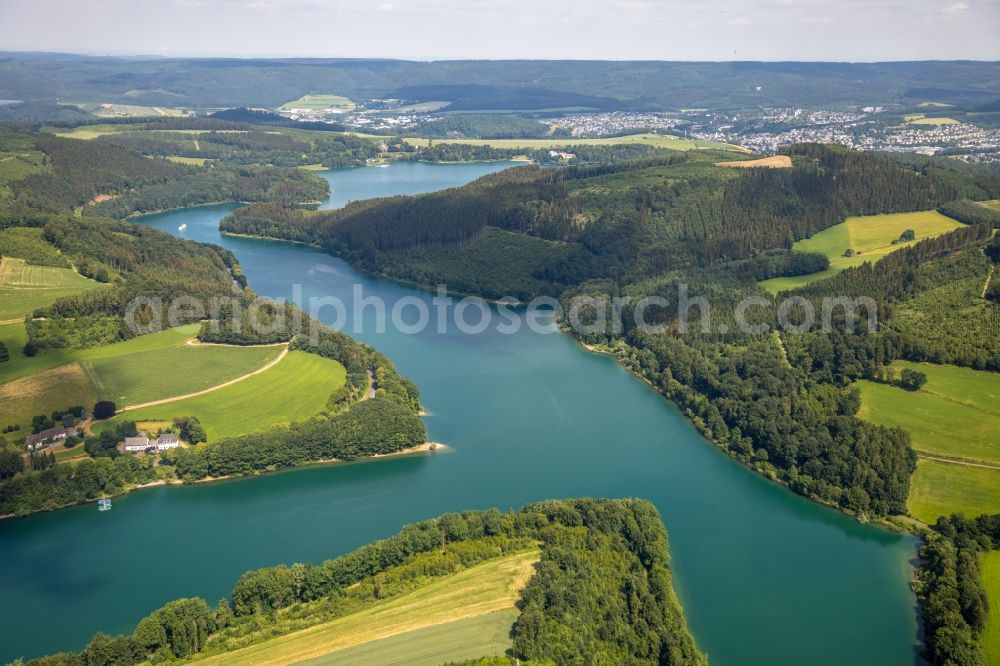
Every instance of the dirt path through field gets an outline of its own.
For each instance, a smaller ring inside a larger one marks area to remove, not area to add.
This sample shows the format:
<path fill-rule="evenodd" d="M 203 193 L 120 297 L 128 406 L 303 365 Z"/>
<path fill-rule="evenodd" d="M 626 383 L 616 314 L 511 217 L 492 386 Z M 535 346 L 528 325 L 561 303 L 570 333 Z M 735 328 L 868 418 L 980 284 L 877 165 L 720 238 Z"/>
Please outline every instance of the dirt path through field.
<path fill-rule="evenodd" d="M 917 453 L 920 458 L 922 458 L 944 463 L 989 469 L 993 470 L 1000 471 L 1000 465 L 995 465 L 982 462 L 978 463 L 955 459 L 928 455 L 918 451 Z"/>
<path fill-rule="evenodd" d="M 278 357 L 264 366 L 254 371 L 220 384 L 203 390 L 169 398 L 152 401 L 135 405 L 129 405 L 120 409 L 119 412 L 123 412 L 137 409 L 165 404 L 210 393 L 230 386 L 245 380 L 253 376 L 266 371 L 273 367 L 286 357 L 289 351 L 286 345 Z"/>

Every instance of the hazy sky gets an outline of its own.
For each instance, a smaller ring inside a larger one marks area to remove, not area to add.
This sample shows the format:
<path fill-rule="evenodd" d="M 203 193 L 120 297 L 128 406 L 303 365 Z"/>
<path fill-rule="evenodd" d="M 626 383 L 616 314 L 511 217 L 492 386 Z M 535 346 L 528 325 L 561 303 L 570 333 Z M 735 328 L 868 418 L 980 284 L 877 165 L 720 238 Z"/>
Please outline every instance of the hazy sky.
<path fill-rule="evenodd" d="M 537 58 L 707 60 L 823 60 L 1000 59 L 1000 0 L 546 0 L 0 0 L 0 50 L 35 50 L 105 54 L 138 54 L 232 56 L 294 56 L 434 58 Z"/>

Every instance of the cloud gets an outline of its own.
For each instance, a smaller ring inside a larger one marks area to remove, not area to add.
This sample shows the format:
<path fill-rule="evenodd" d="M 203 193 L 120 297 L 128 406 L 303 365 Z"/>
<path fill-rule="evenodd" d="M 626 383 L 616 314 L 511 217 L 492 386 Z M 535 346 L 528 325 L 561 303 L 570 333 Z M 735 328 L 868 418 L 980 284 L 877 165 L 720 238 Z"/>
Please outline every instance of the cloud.
<path fill-rule="evenodd" d="M 941 10 L 946 14 L 957 14 L 968 11 L 971 7 L 967 4 L 962 2 L 957 2 Z"/>
<path fill-rule="evenodd" d="M 377 7 L 377 10 L 381 12 L 391 12 L 395 10 L 395 5 L 388 3 L 383 3 Z"/>

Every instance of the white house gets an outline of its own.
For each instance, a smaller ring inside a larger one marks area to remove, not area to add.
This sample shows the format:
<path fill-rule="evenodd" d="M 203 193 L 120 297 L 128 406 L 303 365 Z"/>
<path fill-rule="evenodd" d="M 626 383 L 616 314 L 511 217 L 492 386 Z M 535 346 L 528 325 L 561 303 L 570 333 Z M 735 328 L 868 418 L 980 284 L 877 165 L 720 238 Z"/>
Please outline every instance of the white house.
<path fill-rule="evenodd" d="M 176 448 L 180 446 L 177 435 L 173 433 L 164 433 L 159 436 L 156 443 L 156 447 L 158 451 L 163 451 L 169 449 Z"/>
<path fill-rule="evenodd" d="M 124 443 L 124 450 L 127 452 L 142 452 L 150 447 L 150 442 L 148 437 L 143 433 L 139 433 L 139 436 L 130 437 L 126 437 Z"/>

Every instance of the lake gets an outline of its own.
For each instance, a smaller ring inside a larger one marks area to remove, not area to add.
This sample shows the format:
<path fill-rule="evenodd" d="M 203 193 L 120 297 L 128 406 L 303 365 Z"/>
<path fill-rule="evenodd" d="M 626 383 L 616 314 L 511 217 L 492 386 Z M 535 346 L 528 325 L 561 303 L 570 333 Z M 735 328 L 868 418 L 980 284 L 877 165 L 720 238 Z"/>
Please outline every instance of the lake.
<path fill-rule="evenodd" d="M 82 647 L 95 631 L 126 632 L 147 612 L 178 596 L 203 596 L 214 606 L 244 570 L 280 563 L 317 562 L 394 533 L 406 523 L 462 509 L 513 508 L 534 500 L 578 496 L 648 498 L 659 508 L 669 532 L 675 583 L 697 642 L 715 666 L 914 664 L 916 651 L 915 599 L 908 587 L 916 540 L 867 525 L 805 500 L 743 468 L 705 441 L 675 407 L 606 356 L 590 354 L 548 322 L 543 333 L 524 326 L 513 336 L 492 328 L 478 335 L 429 330 L 412 336 L 391 328 L 375 333 L 373 309 L 368 309 L 359 338 L 377 347 L 421 387 L 431 439 L 449 444 L 451 451 L 348 465 L 309 468 L 229 482 L 143 490 L 115 500 L 114 510 L 102 514 L 91 505 L 0 522 L 0 627 L 0 660 Z M 219 235 L 216 225 L 235 205 L 194 207 L 143 218 L 145 223 L 175 234 L 186 223 L 185 238 L 221 244 L 235 253 L 258 294 L 289 299 L 298 284 L 304 296 L 336 296 L 351 304 L 356 284 L 391 305 L 403 298 L 430 300 L 432 295 L 360 273 L 342 261 L 306 247 Z M 432 190 L 460 184 L 509 164 L 402 164 L 389 167 L 324 172 L 332 187 L 331 207 L 356 199 Z"/>

